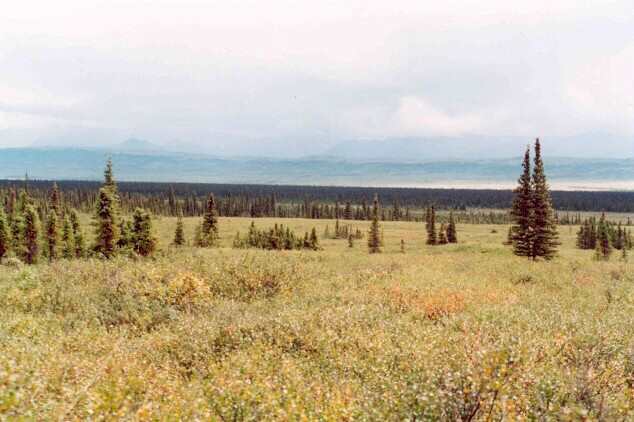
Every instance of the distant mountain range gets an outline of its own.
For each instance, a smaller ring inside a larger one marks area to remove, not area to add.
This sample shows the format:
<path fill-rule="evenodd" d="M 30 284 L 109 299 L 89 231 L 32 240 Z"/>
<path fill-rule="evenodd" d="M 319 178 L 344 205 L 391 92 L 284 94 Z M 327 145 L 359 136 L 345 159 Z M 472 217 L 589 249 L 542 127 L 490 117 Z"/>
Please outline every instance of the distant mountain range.
<path fill-rule="evenodd" d="M 521 155 L 526 147 L 533 140 L 522 137 L 465 136 L 463 137 L 399 138 L 384 140 L 352 140 L 339 142 L 325 152 L 326 156 L 355 160 L 378 160 L 392 162 L 417 162 L 486 159 L 504 159 Z M 606 134 L 586 134 L 572 137 L 550 137 L 541 140 L 546 155 L 552 157 L 597 158 L 634 158 L 634 136 L 630 139 Z"/>
<path fill-rule="evenodd" d="M 30 141 L 30 146 L 38 148 L 47 147 L 65 148 L 71 146 L 78 148 L 99 148 L 130 152 L 153 152 L 162 151 L 207 154 L 225 158 L 232 157 L 261 157 L 293 159 L 309 156 L 324 157 L 357 161 L 417 162 L 485 159 L 502 159 L 519 156 L 532 138 L 523 136 L 467 135 L 448 137 L 440 136 L 374 139 L 341 139 L 331 138 L 321 133 L 292 138 L 287 137 L 250 139 L 233 134 L 211 132 L 198 139 L 182 139 L 169 141 L 164 138 L 157 140 L 130 139 L 113 147 L 113 140 L 124 139 L 126 135 L 119 130 L 77 128 L 50 132 L 45 136 L 29 132 L 20 133 L 0 127 L 0 145 L 23 145 Z M 634 158 L 634 136 L 601 132 L 587 132 L 571 136 L 545 136 L 541 138 L 545 156 L 552 157 L 596 158 Z"/>
<path fill-rule="evenodd" d="M 358 186 L 400 186 L 486 188 L 508 188 L 514 185 L 520 170 L 520 156 L 482 160 L 469 159 L 433 160 L 418 162 L 412 159 L 402 162 L 388 156 L 381 160 L 358 157 L 347 158 L 342 147 L 335 151 L 337 156 L 316 157 L 299 159 L 222 158 L 202 154 L 180 153 L 165 151 L 146 141 L 132 140 L 113 148 L 20 148 L 0 149 L 0 179 L 20 179 L 27 173 L 32 179 L 100 180 L 106 158 L 112 155 L 117 179 L 131 181 L 247 183 Z M 634 158 L 554 158 L 550 156 L 545 158 L 547 173 L 553 188 L 571 190 L 634 190 Z"/>

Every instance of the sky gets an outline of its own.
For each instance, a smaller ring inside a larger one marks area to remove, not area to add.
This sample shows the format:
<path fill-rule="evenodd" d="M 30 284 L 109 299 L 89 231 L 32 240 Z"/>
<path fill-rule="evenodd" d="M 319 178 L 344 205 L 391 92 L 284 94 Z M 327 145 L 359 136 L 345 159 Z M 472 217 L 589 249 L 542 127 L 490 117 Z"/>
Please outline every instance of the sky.
<path fill-rule="evenodd" d="M 67 145 L 88 146 L 118 143 L 132 136 L 174 149 L 236 155 L 306 155 L 322 153 L 342 141 L 364 139 L 389 141 L 396 138 L 566 137 L 595 136 L 598 149 L 604 134 L 616 138 L 626 155 L 634 156 L 634 9 L 630 0 L 522 0 L 402 1 L 366 0 L 276 1 L 61 0 L 53 2 L 23 0 L 4 4 L 0 20 L 0 147 L 39 145 Z"/>

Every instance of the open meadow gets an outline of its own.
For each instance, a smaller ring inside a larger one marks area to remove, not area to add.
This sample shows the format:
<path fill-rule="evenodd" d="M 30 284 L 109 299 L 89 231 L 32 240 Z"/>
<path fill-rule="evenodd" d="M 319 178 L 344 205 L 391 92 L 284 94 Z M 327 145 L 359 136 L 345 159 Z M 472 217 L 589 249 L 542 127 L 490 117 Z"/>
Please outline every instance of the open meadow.
<path fill-rule="evenodd" d="M 368 255 L 367 236 L 348 247 L 348 240 L 322 239 L 326 224 L 333 230 L 333 220 L 282 219 L 262 218 L 254 220 L 259 229 L 282 223 L 301 235 L 315 227 L 320 238 L 321 251 L 271 251 L 230 248 L 237 231 L 246 234 L 251 218 L 219 218 L 220 248 L 169 247 L 177 219 L 162 217 L 153 221 L 160 248 L 153 258 L 65 260 L 31 266 L 5 265 L 0 267 L 0 419 L 49 420 L 117 419 L 146 420 L 422 420 L 631 420 L 634 416 L 634 263 L 622 261 L 616 252 L 608 263 L 593 261 L 593 252 L 575 249 L 575 226 L 559 226 L 561 245 L 556 260 L 532 262 L 515 256 L 504 243 L 508 226 L 458 225 L 458 245 L 426 246 L 424 223 L 383 221 L 384 253 Z M 185 218 L 185 234 L 190 243 L 199 218 Z M 369 222 L 354 221 L 350 224 L 367 233 Z M 84 230 L 89 233 L 88 216 L 83 216 Z"/>

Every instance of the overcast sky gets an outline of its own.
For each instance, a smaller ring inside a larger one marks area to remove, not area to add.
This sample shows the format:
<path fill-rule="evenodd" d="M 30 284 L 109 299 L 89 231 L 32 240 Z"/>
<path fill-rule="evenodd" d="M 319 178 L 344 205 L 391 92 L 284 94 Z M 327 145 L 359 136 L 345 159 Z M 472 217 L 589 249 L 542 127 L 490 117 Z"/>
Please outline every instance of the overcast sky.
<path fill-rule="evenodd" d="M 299 1 L 83 0 L 36 1 L 22 0 L 5 3 L 0 14 L 0 146 L 66 143 L 84 145 L 120 142 L 132 136 L 160 144 L 230 153 L 258 153 L 273 145 L 294 153 L 317 153 L 341 140 L 439 136 L 571 136 L 590 133 L 615 135 L 624 139 L 623 148 L 631 150 L 634 133 L 634 7 L 631 0 L 528 0 Z"/>

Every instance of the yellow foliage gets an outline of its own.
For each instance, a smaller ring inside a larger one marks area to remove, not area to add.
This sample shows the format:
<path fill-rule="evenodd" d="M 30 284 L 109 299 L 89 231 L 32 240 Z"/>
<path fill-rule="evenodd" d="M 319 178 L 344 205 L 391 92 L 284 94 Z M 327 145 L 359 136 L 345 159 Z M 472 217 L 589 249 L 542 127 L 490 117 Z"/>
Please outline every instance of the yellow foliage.
<path fill-rule="evenodd" d="M 191 272 L 186 271 L 177 274 L 169 279 L 167 283 L 168 287 L 168 296 L 173 304 L 183 305 L 190 304 L 200 300 L 208 299 L 211 296 L 209 287 L 204 280 Z"/>
<path fill-rule="evenodd" d="M 460 293 L 445 289 L 441 289 L 430 293 L 424 293 L 411 289 L 405 289 L 398 287 L 391 287 L 384 290 L 385 299 L 388 306 L 398 312 L 412 312 L 424 315 L 428 319 L 435 320 L 464 311 L 466 305 L 464 296 Z"/>

